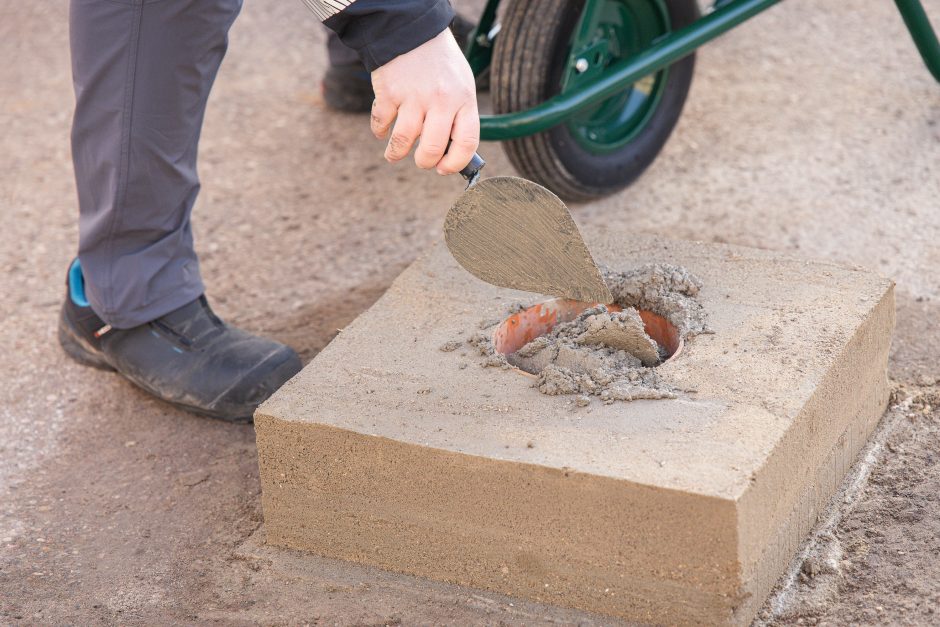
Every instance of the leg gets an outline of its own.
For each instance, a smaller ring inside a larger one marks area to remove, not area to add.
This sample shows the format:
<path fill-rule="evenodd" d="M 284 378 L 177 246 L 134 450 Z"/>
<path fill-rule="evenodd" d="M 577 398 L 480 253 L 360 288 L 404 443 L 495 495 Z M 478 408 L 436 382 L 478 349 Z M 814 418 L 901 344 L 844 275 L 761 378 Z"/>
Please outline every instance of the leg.
<path fill-rule="evenodd" d="M 342 43 L 334 31 L 328 30 L 327 41 L 328 68 L 322 82 L 322 92 L 325 102 L 333 109 L 346 112 L 366 112 L 370 110 L 374 99 L 369 72 L 361 61 L 358 52 Z"/>
<path fill-rule="evenodd" d="M 214 314 L 204 296 L 189 218 L 200 186 L 196 170 L 197 146 L 208 95 L 226 49 L 228 30 L 241 7 L 241 0 L 72 0 L 70 26 L 76 106 L 72 137 L 80 210 L 80 260 L 73 263 L 68 274 L 68 288 L 59 323 L 59 340 L 68 355 L 80 363 L 115 370 L 152 395 L 191 411 L 232 421 L 249 421 L 256 406 L 301 368 L 299 357 L 288 347 L 229 326 Z"/>
<path fill-rule="evenodd" d="M 360 58 L 358 52 L 342 43 L 334 31 L 327 29 L 327 52 L 330 66 L 337 66 L 357 64 L 361 64 Z"/>
<path fill-rule="evenodd" d="M 190 214 L 200 186 L 196 170 L 197 145 L 208 95 L 227 46 L 227 32 L 239 11 L 242 0 L 71 0 L 70 33 L 76 105 L 71 138 L 80 209 L 80 254 L 89 300 L 96 313 L 114 328 L 128 328 L 148 322 L 198 298 L 204 290 L 193 245 Z"/>

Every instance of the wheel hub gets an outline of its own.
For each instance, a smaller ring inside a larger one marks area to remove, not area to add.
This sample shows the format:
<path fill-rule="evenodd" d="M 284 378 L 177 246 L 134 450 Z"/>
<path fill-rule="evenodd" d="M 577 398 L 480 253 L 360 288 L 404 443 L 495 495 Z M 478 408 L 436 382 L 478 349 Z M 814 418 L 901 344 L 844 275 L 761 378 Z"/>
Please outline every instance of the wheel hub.
<path fill-rule="evenodd" d="M 602 74 L 612 64 L 640 53 L 656 39 L 670 30 L 669 14 L 662 0 L 587 0 L 579 22 L 572 35 L 569 53 L 561 82 L 561 93 L 572 90 Z M 585 149 L 595 154 L 614 152 L 632 140 L 645 126 L 655 109 L 664 89 L 668 73 L 667 69 L 639 80 L 622 92 L 573 116 L 566 124 L 574 139 Z"/>

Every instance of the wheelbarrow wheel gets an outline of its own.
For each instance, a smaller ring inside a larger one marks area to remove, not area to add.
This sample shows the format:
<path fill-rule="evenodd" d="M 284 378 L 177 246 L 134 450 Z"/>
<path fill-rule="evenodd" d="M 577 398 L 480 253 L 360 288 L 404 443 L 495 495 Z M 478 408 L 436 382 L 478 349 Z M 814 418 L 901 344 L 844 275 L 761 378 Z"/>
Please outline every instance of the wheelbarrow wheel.
<path fill-rule="evenodd" d="M 493 54 L 491 85 L 494 112 L 507 113 L 529 109 L 602 73 L 607 66 L 641 52 L 657 37 L 695 21 L 700 14 L 695 0 L 531 0 L 512 0 L 507 8 Z M 664 145 L 680 116 L 693 77 L 694 53 L 663 70 L 634 83 L 622 93 L 578 113 L 549 131 L 505 142 L 506 154 L 521 175 L 549 188 L 565 200 L 580 201 L 606 196 L 629 185 L 650 165 Z"/>

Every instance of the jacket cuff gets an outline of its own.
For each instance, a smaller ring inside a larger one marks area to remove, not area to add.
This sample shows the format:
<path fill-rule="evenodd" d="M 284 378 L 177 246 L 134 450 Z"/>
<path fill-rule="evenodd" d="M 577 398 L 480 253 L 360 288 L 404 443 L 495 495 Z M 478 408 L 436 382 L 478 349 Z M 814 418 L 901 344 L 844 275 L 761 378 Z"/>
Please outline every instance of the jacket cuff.
<path fill-rule="evenodd" d="M 432 39 L 448 27 L 454 18 L 454 11 L 447 0 L 401 0 L 394 2 L 387 0 L 357 0 L 326 20 L 324 24 L 336 32 L 343 43 L 357 51 L 363 63 L 370 72 L 399 56 L 412 50 Z"/>

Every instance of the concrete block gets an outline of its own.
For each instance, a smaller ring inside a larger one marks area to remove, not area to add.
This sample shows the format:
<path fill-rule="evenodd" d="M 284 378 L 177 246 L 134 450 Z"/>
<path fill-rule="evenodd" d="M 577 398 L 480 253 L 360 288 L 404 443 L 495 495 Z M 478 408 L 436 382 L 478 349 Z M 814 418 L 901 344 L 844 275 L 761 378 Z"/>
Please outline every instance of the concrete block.
<path fill-rule="evenodd" d="M 572 396 L 542 396 L 519 371 L 486 368 L 468 346 L 444 353 L 439 347 L 477 332 L 480 320 L 502 317 L 512 301 L 535 302 L 532 295 L 493 288 L 466 274 L 439 245 L 407 269 L 387 292 L 256 413 L 256 426 L 268 542 L 429 578 L 650 623 L 748 624 L 878 421 L 888 402 L 887 357 L 894 320 L 893 283 L 862 269 L 796 259 L 765 251 L 647 238 L 585 228 L 585 235 L 598 262 L 621 271 L 650 261 L 684 265 L 705 281 L 701 296 L 714 334 L 694 337 L 677 357 L 660 367 L 662 377 L 687 391 L 677 399 L 577 406 Z"/>

